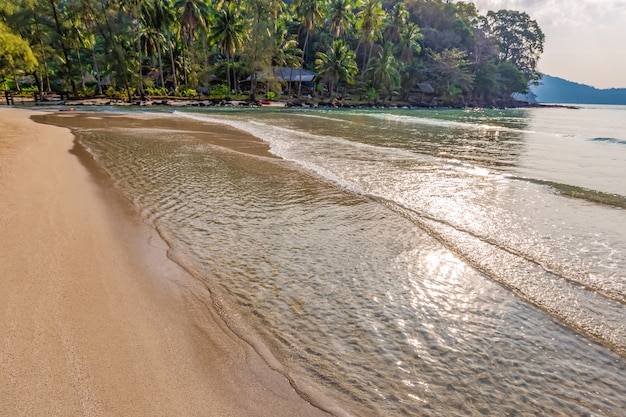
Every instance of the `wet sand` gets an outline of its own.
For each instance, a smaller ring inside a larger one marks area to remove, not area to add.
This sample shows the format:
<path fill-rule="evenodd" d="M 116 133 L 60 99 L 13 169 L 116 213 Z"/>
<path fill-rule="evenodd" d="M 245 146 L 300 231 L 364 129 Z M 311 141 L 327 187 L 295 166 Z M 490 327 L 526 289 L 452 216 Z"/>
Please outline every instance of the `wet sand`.
<path fill-rule="evenodd" d="M 316 416 L 329 415 L 302 399 L 281 374 L 273 370 L 247 345 L 241 342 L 218 318 L 212 308 L 210 295 L 205 287 L 190 277 L 166 256 L 167 247 L 155 232 L 145 225 L 83 164 L 73 148 L 73 137 L 69 130 L 33 122 L 30 117 L 34 112 L 18 109 L 0 108 L 0 219 L 0 412 L 4 416 Z"/>

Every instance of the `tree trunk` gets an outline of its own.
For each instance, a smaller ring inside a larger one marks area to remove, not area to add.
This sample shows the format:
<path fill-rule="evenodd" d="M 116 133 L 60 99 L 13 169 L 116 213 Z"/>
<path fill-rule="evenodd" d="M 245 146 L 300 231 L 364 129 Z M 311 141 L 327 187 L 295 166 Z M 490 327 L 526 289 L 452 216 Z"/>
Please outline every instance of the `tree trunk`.
<path fill-rule="evenodd" d="M 168 41 L 170 52 L 170 57 L 172 69 L 172 73 L 173 79 L 174 89 L 178 88 L 177 76 L 176 67 L 174 59 L 174 47 L 173 43 L 171 39 L 171 34 L 168 29 L 167 34 L 168 32 Z"/>
<path fill-rule="evenodd" d="M 308 44 L 309 37 L 310 31 L 307 30 L 307 32 L 303 49 L 303 58 L 299 73 L 298 94 L 298 98 L 302 97 L 301 96 L 302 80 L 302 73 L 303 67 L 305 63 L 306 51 Z"/>
<path fill-rule="evenodd" d="M 162 88 L 165 87 L 163 72 L 162 57 L 160 42 L 157 42 L 157 48 L 158 60 L 160 76 L 161 86 Z"/>
<path fill-rule="evenodd" d="M 94 68 L 94 70 L 96 74 L 96 78 L 98 85 L 98 94 L 101 95 L 103 94 L 102 88 L 101 79 L 98 67 L 97 62 L 95 51 L 95 47 L 96 46 L 92 47 L 92 53 Z"/>
<path fill-rule="evenodd" d="M 50 80 L 48 72 L 47 59 L 46 52 L 45 54 L 45 49 L 42 37 L 41 36 L 40 28 L 38 23 L 36 23 L 37 36 L 39 37 L 41 52 L 43 59 L 43 63 L 45 75 L 47 86 L 46 92 L 51 92 Z M 43 88 L 43 78 L 42 76 L 41 82 L 40 91 L 44 91 Z"/>
<path fill-rule="evenodd" d="M 14 84 L 17 91 L 20 92 L 21 90 L 21 89 L 18 82 L 17 77 L 14 72 L 13 76 Z"/>
<path fill-rule="evenodd" d="M 81 57 L 80 52 L 77 48 L 76 51 L 79 63 L 79 68 L 81 76 L 81 83 L 83 95 L 85 93 L 86 89 L 84 73 L 85 73 L 83 66 Z"/>
<path fill-rule="evenodd" d="M 68 72 L 68 76 L 71 82 L 73 94 L 75 98 L 77 95 L 76 84 L 72 76 L 73 72 L 67 48 L 63 39 L 63 35 L 57 12 L 56 6 L 54 0 L 50 0 L 50 2 L 52 9 L 55 22 L 56 30 L 60 38 L 60 41 Z"/>
<path fill-rule="evenodd" d="M 231 87 L 230 68 L 230 58 L 228 53 L 226 56 L 227 64 L 226 73 L 227 77 L 227 81 L 228 89 L 227 98 L 230 98 L 231 92 Z"/>

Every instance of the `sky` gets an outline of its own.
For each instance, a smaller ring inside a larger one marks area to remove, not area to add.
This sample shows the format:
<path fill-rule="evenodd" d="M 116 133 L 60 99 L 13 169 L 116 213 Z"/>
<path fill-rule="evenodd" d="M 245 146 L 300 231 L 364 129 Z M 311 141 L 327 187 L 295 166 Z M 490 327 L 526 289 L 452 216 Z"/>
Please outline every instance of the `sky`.
<path fill-rule="evenodd" d="M 476 6 L 480 14 L 484 14 L 488 11 L 505 9 L 523 11 L 527 13 L 531 19 L 536 20 L 545 35 L 544 51 L 538 65 L 540 72 L 579 83 L 601 88 L 626 88 L 626 0 L 471 0 Z"/>

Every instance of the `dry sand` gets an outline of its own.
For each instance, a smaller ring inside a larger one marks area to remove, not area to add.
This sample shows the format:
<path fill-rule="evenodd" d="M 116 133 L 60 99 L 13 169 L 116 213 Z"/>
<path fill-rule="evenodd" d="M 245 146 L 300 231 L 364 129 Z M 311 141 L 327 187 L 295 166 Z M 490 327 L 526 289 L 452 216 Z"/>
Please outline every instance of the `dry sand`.
<path fill-rule="evenodd" d="M 300 398 L 283 376 L 269 368 L 250 347 L 243 343 L 226 328 L 207 304 L 211 294 L 166 257 L 166 247 L 159 237 L 110 196 L 111 192 L 97 185 L 92 174 L 72 152 L 74 136 L 66 129 L 34 123 L 29 118 L 34 112 L 0 107 L 0 344 L 0 416 L 322 416 L 327 414 Z"/>

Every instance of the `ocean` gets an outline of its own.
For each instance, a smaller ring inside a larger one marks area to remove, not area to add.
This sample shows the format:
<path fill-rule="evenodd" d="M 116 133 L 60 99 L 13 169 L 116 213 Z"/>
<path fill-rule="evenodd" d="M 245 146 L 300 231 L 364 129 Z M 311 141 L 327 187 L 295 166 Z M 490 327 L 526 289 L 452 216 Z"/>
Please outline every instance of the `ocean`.
<path fill-rule="evenodd" d="M 587 106 L 579 108 L 485 109 L 169 109 L 127 110 L 104 108 L 81 115 L 50 113 L 46 121 L 73 127 L 79 145 L 89 152 L 145 221 L 155 227 L 171 248 L 167 255 L 212 290 L 214 307 L 233 331 L 289 379 L 302 396 L 315 403 L 320 392 L 337 402 L 347 415 L 380 416 L 624 416 L 626 404 L 626 106 Z"/>

